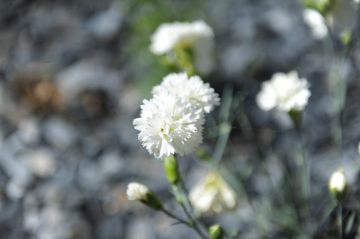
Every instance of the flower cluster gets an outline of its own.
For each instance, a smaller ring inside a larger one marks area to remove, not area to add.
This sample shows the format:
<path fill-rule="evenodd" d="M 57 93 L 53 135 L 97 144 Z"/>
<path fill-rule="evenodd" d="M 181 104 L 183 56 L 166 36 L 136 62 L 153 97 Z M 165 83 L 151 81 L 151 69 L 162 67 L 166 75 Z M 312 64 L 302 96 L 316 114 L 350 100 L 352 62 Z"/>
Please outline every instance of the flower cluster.
<path fill-rule="evenodd" d="M 205 179 L 200 181 L 191 191 L 189 196 L 192 203 L 196 210 L 201 213 L 217 213 L 221 212 L 225 210 L 232 209 L 236 206 L 236 194 L 223 179 L 220 174 L 216 172 L 211 172 L 213 173 L 208 174 Z"/>
<path fill-rule="evenodd" d="M 167 157 L 176 153 L 180 155 L 188 154 L 194 151 L 202 141 L 202 135 L 204 120 L 204 113 L 209 113 L 220 101 L 219 97 L 209 85 L 205 83 L 197 76 L 189 77 L 184 73 L 172 74 L 167 75 L 161 84 L 153 88 L 153 98 L 149 100 L 144 100 L 141 109 L 140 117 L 133 121 L 135 129 L 139 131 L 139 139 L 148 152 L 158 158 L 162 158 Z"/>
<path fill-rule="evenodd" d="M 262 110 L 267 111 L 271 110 L 275 108 L 279 110 L 287 112 L 294 111 L 302 111 L 305 107 L 311 94 L 309 90 L 309 85 L 306 79 L 300 78 L 296 72 L 293 71 L 287 74 L 283 73 L 277 73 L 272 76 L 271 80 L 263 83 L 262 88 L 256 99 L 258 105 Z"/>
<path fill-rule="evenodd" d="M 212 56 L 214 48 L 214 34 L 211 28 L 204 22 L 199 20 L 191 23 L 183 22 L 165 23 L 160 25 L 152 36 L 150 50 L 154 55 L 162 55 L 170 52 L 178 48 L 193 50 L 195 59 L 195 65 L 199 72 L 207 75 L 212 70 L 213 66 L 213 56 Z"/>

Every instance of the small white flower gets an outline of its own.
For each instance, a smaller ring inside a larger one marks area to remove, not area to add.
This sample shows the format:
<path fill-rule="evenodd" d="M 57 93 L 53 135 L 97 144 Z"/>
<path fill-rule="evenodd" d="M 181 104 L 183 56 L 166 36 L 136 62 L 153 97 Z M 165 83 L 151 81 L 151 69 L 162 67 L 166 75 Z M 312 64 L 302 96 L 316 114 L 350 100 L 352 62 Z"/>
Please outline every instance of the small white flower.
<path fill-rule="evenodd" d="M 305 22 L 309 27 L 314 38 L 319 40 L 324 38 L 327 36 L 328 32 L 327 26 L 326 25 L 325 20 L 321 14 L 317 11 L 312 9 L 305 9 L 303 12 L 303 18 Z"/>
<path fill-rule="evenodd" d="M 132 182 L 128 184 L 127 191 L 127 196 L 128 200 L 146 200 L 147 198 L 147 194 L 151 193 L 150 192 L 150 190 L 144 185 L 139 183 L 133 182 Z"/>
<path fill-rule="evenodd" d="M 311 94 L 309 90 L 309 86 L 307 80 L 303 78 L 301 80 L 296 72 L 293 71 L 287 74 L 283 73 L 277 73 L 272 76 L 271 80 L 263 83 L 261 90 L 257 96 L 256 100 L 259 107 L 263 110 L 268 111 L 275 108 L 282 111 L 288 112 L 292 110 L 302 111 L 305 107 Z"/>
<path fill-rule="evenodd" d="M 186 73 L 173 73 L 166 76 L 163 80 L 161 84 L 153 88 L 153 95 L 163 94 L 165 92 L 179 97 L 184 98 L 190 102 L 194 106 L 198 109 L 200 109 L 207 113 L 211 112 L 216 105 L 219 105 L 220 99 L 218 95 L 214 90 L 208 83 L 204 83 L 199 76 L 193 76 L 189 78 Z"/>
<path fill-rule="evenodd" d="M 140 118 L 135 119 L 133 122 L 136 130 L 140 131 L 138 138 L 146 149 L 157 158 L 162 158 L 167 157 L 176 153 L 180 155 L 188 154 L 194 151 L 202 141 L 202 134 L 204 119 L 203 112 L 199 109 L 195 109 L 191 103 L 184 99 L 164 92 L 163 94 L 157 94 L 150 100 L 144 100 L 141 109 Z"/>
<path fill-rule="evenodd" d="M 165 23 L 160 25 L 152 36 L 150 49 L 153 54 L 157 55 L 161 55 L 169 52 L 177 48 L 190 48 L 194 50 L 195 64 L 200 73 L 207 74 L 212 70 L 213 66 L 214 59 L 213 55 L 214 45 L 214 34 L 212 30 L 205 22 L 201 21 L 196 21 L 191 23 L 183 22 Z"/>
<path fill-rule="evenodd" d="M 335 171 L 331 176 L 331 177 L 329 181 L 329 190 L 336 196 L 342 195 L 344 192 L 347 186 L 347 181 L 344 173 L 342 169 Z"/>
<path fill-rule="evenodd" d="M 208 174 L 205 179 L 198 183 L 191 191 L 189 197 L 191 202 L 196 210 L 201 213 L 219 213 L 225 210 L 233 209 L 236 205 L 236 193 L 228 185 L 222 178 L 220 174 L 216 172 L 211 172 L 213 173 Z"/>

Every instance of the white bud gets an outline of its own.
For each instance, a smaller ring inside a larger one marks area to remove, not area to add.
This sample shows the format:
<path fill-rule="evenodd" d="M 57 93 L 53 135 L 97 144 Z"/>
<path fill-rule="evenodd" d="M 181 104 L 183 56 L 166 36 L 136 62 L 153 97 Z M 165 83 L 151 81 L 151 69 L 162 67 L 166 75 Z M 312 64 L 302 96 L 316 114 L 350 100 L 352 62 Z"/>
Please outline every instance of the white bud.
<path fill-rule="evenodd" d="M 146 200 L 147 196 L 150 192 L 150 190 L 144 185 L 139 183 L 133 182 L 132 182 L 128 184 L 127 190 L 126 194 L 127 193 L 128 200 Z"/>
<path fill-rule="evenodd" d="M 347 181 L 344 173 L 343 170 L 336 170 L 332 175 L 329 181 L 329 189 L 330 191 L 337 200 L 338 200 L 342 199 L 345 193 L 347 185 Z"/>

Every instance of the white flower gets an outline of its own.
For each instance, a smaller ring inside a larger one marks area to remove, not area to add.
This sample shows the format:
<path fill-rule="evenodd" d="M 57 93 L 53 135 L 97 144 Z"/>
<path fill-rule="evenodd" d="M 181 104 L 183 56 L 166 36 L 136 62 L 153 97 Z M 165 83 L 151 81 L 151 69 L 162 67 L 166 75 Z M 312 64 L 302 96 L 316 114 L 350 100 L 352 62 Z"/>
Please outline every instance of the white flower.
<path fill-rule="evenodd" d="M 184 98 L 190 102 L 195 107 L 202 110 L 206 113 L 211 112 L 216 105 L 219 105 L 220 99 L 217 93 L 210 87 L 208 83 L 204 83 L 199 76 L 193 76 L 189 78 L 186 73 L 173 73 L 166 76 L 163 80 L 161 84 L 153 88 L 153 94 L 156 95 L 161 94 L 165 92 L 179 97 Z"/>
<path fill-rule="evenodd" d="M 345 190 L 347 185 L 347 181 L 344 173 L 342 169 L 335 171 L 332 175 L 329 181 L 329 190 L 335 195 L 339 195 L 343 194 Z"/>
<path fill-rule="evenodd" d="M 140 118 L 135 119 L 133 122 L 136 130 L 140 131 L 138 138 L 146 149 L 157 158 L 163 158 L 172 155 L 176 153 L 180 155 L 188 154 L 194 151 L 202 141 L 202 132 L 204 120 L 203 111 L 194 108 L 191 103 L 184 99 L 170 94 L 164 93 L 155 95 L 151 100 L 144 100 L 141 109 Z"/>
<path fill-rule="evenodd" d="M 214 59 L 213 55 L 214 45 L 214 34 L 212 30 L 205 22 L 201 21 L 196 21 L 191 23 L 183 22 L 165 23 L 160 25 L 152 36 L 150 49 L 153 54 L 157 55 L 161 55 L 169 52 L 177 48 L 190 48 L 194 50 L 195 64 L 199 72 L 204 74 L 208 74 L 212 70 L 213 66 Z"/>
<path fill-rule="evenodd" d="M 327 36 L 328 32 L 327 26 L 326 25 L 325 20 L 321 14 L 317 11 L 312 9 L 305 9 L 303 12 L 303 18 L 305 22 L 310 28 L 312 34 L 314 38 L 319 40 L 324 38 Z"/>
<path fill-rule="evenodd" d="M 208 174 L 205 179 L 198 183 L 191 191 L 189 197 L 191 202 L 196 210 L 201 213 L 219 213 L 225 210 L 232 209 L 236 206 L 236 193 L 228 185 L 222 178 L 220 174 L 216 172 L 211 172 L 213 173 Z"/>
<path fill-rule="evenodd" d="M 276 108 L 282 111 L 290 112 L 291 110 L 302 111 L 305 107 L 311 94 L 309 90 L 309 86 L 306 79 L 300 79 L 297 73 L 293 71 L 287 74 L 283 73 L 277 73 L 272 76 L 271 80 L 263 83 L 261 90 L 257 96 L 256 100 L 259 107 L 263 110 L 267 111 Z"/>
<path fill-rule="evenodd" d="M 139 183 L 133 182 L 132 182 L 128 184 L 127 191 L 127 196 L 128 200 L 145 200 L 147 199 L 147 195 L 151 192 L 150 191 L 145 185 Z"/>

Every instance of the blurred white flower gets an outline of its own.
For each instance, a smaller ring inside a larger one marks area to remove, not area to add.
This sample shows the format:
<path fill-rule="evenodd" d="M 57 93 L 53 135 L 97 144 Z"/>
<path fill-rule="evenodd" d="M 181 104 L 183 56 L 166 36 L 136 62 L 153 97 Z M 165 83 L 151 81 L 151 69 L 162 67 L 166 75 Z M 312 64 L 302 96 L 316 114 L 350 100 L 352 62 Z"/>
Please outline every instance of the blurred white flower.
<path fill-rule="evenodd" d="M 164 93 L 155 95 L 152 99 L 143 101 L 141 108 L 140 118 L 134 119 L 133 123 L 136 130 L 140 131 L 138 137 L 142 144 L 148 151 L 151 154 L 158 158 L 162 158 L 167 157 L 176 153 L 180 155 L 188 154 L 194 151 L 202 141 L 202 133 L 204 118 L 202 110 L 194 108 L 190 102 L 182 98 L 164 92 Z"/>
<path fill-rule="evenodd" d="M 347 185 L 347 181 L 344 173 L 342 169 L 339 169 L 332 174 L 330 179 L 329 182 L 329 190 L 332 194 L 337 200 L 341 200 L 344 196 L 346 191 Z"/>
<path fill-rule="evenodd" d="M 199 182 L 190 192 L 189 198 L 195 209 L 200 213 L 219 213 L 223 211 L 235 208 L 236 204 L 236 193 L 229 186 L 224 180 L 218 172 L 212 172 L 207 175 L 205 179 Z"/>
<path fill-rule="evenodd" d="M 298 73 L 293 71 L 287 74 L 285 73 L 277 73 L 272 76 L 271 80 L 263 83 L 261 91 L 258 94 L 256 100 L 259 107 L 263 110 L 267 111 L 276 108 L 279 110 L 288 112 L 292 110 L 301 111 L 304 109 L 308 102 L 308 98 L 309 98 L 311 94 L 309 90 L 309 85 L 306 79 L 302 78 L 299 78 Z"/>
<path fill-rule="evenodd" d="M 150 49 L 153 54 L 160 55 L 167 53 L 177 48 L 190 48 L 194 51 L 195 65 L 198 71 L 204 74 L 208 74 L 212 70 L 214 63 L 213 50 L 214 52 L 214 34 L 212 29 L 204 22 L 199 20 L 191 23 L 185 22 L 181 22 L 165 23 L 160 25 L 152 36 Z"/>
<path fill-rule="evenodd" d="M 127 191 L 127 196 L 128 200 L 139 200 L 139 201 L 148 199 L 147 198 L 147 196 L 150 192 L 150 190 L 144 185 L 136 182 L 132 182 L 128 184 Z"/>
<path fill-rule="evenodd" d="M 329 185 L 330 189 L 339 191 L 343 191 L 346 185 L 346 179 L 344 174 L 342 170 L 338 170 L 333 173 L 330 179 Z"/>
<path fill-rule="evenodd" d="M 193 76 L 189 78 L 186 73 L 172 73 L 165 77 L 160 85 L 154 87 L 152 92 L 155 95 L 163 94 L 164 92 L 183 98 L 187 99 L 195 108 L 203 110 L 206 114 L 212 111 L 214 107 L 220 103 L 220 99 L 218 95 L 214 90 L 208 83 L 204 83 L 199 76 Z"/>
<path fill-rule="evenodd" d="M 327 36 L 328 32 L 327 26 L 326 25 L 325 20 L 321 14 L 317 11 L 312 9 L 305 9 L 303 12 L 303 18 L 305 22 L 309 27 L 314 38 L 319 40 L 324 38 Z"/>

